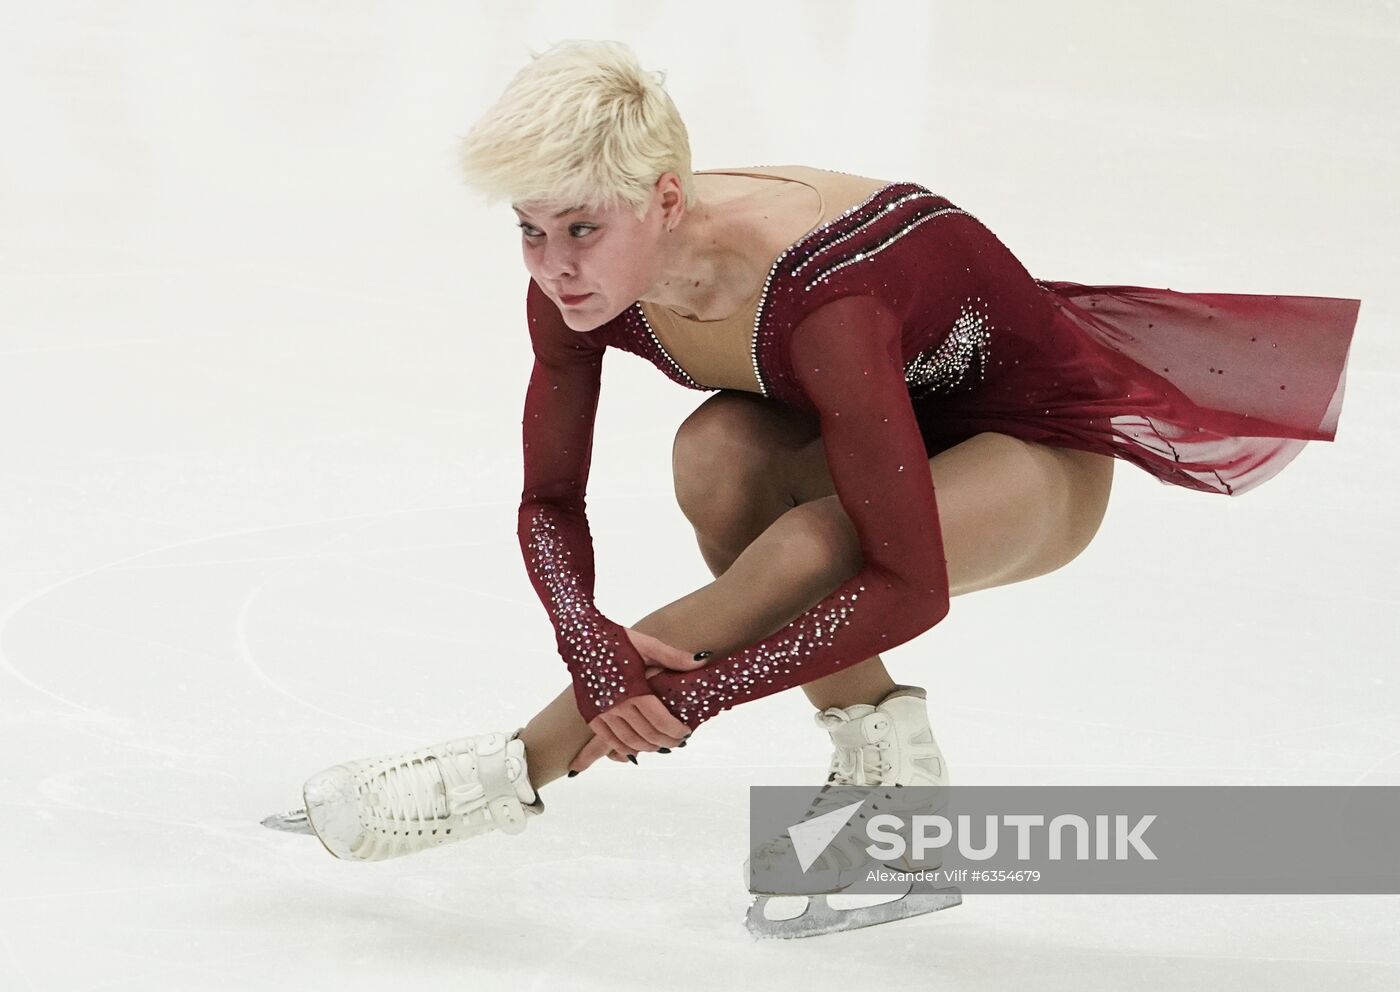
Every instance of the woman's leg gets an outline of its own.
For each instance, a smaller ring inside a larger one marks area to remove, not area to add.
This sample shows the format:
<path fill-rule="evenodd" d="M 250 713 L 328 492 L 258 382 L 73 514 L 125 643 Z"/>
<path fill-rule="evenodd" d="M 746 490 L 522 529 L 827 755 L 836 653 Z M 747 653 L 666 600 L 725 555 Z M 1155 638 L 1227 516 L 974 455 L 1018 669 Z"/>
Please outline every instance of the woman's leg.
<path fill-rule="evenodd" d="M 814 555 L 829 559 L 836 572 L 820 575 L 812 597 L 771 629 L 776 630 L 827 594 L 861 565 L 855 531 L 834 493 L 816 418 L 778 406 L 751 394 L 722 392 L 702 405 L 681 425 L 673 455 L 678 500 L 695 528 L 703 557 L 714 575 L 723 577 L 734 564 L 755 566 L 760 575 L 735 577 L 741 588 L 762 587 L 766 560 L 760 551 L 744 556 L 752 543 L 795 506 L 810 506 L 812 511 L 798 526 L 815 545 Z M 936 454 L 928 463 L 936 491 L 952 596 L 1019 581 L 1050 572 L 1071 560 L 1090 542 L 1105 513 L 1111 487 L 1113 457 L 1048 446 L 988 432 Z M 878 656 L 802 686 L 816 708 L 878 702 L 896 685 Z"/>
<path fill-rule="evenodd" d="M 724 390 L 701 405 L 681 426 L 673 453 L 678 501 L 696 531 L 701 551 L 716 580 L 645 617 L 631 626 L 684 650 L 729 653 L 770 635 L 821 599 L 862 565 L 857 536 L 836 495 L 813 419 L 749 394 Z M 1000 434 L 980 434 L 929 459 L 936 492 L 952 596 L 1024 580 L 1061 567 L 1086 546 L 1104 516 L 1114 459 L 1026 442 Z M 578 714 L 568 687 L 524 728 L 535 787 L 561 776 L 592 733 Z M 817 707 L 876 701 L 895 684 L 877 655 L 850 668 L 802 686 Z"/>

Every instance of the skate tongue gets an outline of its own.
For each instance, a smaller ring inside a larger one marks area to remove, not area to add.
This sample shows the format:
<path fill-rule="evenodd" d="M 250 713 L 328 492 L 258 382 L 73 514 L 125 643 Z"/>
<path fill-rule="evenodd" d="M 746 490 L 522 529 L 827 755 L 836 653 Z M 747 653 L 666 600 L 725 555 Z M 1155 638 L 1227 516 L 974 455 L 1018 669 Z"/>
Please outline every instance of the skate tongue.
<path fill-rule="evenodd" d="M 501 788 L 508 783 L 523 806 L 534 806 L 538 797 L 529 779 L 524 741 L 519 739 L 518 732 L 507 739 L 500 735 L 494 747 L 478 738 L 467 738 L 449 743 L 445 754 L 437 758 L 437 773 L 441 786 L 436 796 L 436 815 L 450 815 L 458 804 L 477 805 L 483 801 L 483 792 L 492 787 L 489 781 L 482 781 L 486 773 L 485 765 L 494 759 L 499 769 L 496 781 Z M 444 779 L 444 762 L 451 765 L 450 782 Z"/>
<path fill-rule="evenodd" d="M 859 785 L 878 784 L 884 772 L 882 753 L 876 750 L 866 718 L 878 712 L 878 707 L 870 704 L 857 704 L 846 708 L 834 707 L 820 713 L 818 722 L 827 730 L 836 749 L 829 767 L 828 781 L 845 785 Z M 876 737 L 883 736 L 877 732 Z"/>
<path fill-rule="evenodd" d="M 817 722 L 825 728 L 861 719 L 876 710 L 875 705 L 865 704 L 856 704 L 850 707 L 831 707 L 817 714 Z"/>
<path fill-rule="evenodd" d="M 821 725 L 827 730 L 835 744 L 840 747 L 859 747 L 868 743 L 864 721 L 867 716 L 878 711 L 875 706 L 867 704 L 859 704 L 846 708 L 831 708 L 821 714 Z"/>
<path fill-rule="evenodd" d="M 523 804 L 528 806 L 535 803 L 537 795 L 528 775 L 528 768 L 524 741 L 519 739 L 518 733 L 507 742 L 507 767 L 510 772 L 514 774 L 516 764 L 519 764 L 519 773 L 513 782 L 518 797 Z"/>

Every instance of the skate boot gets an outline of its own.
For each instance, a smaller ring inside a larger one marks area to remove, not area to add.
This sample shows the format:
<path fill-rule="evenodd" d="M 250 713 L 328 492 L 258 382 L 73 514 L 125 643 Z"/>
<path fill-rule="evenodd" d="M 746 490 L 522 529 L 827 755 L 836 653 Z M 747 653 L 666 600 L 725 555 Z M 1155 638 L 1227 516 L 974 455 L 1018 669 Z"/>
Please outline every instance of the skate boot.
<path fill-rule="evenodd" d="M 948 769 L 929 725 L 925 688 L 899 685 L 876 704 L 833 707 L 814 715 L 815 722 L 830 734 L 834 748 L 825 783 L 803 817 L 804 821 L 869 798 L 870 813 L 927 814 L 936 812 L 947 803 Z M 786 833 L 763 844 L 745 864 L 745 883 L 758 897 L 748 911 L 747 926 L 756 936 L 807 936 L 886 922 L 959 904 L 962 896 L 954 889 L 908 891 L 891 899 L 888 894 L 833 896 L 881 864 L 899 870 L 932 870 L 941 866 L 941 853 L 936 850 L 917 861 L 908 850 L 903 858 L 875 863 L 870 860 L 862 830 L 852 828 L 841 831 L 794 885 L 792 838 Z M 929 787 L 940 787 L 930 803 Z M 923 787 L 901 796 L 904 787 Z"/>
<path fill-rule="evenodd" d="M 515 734 L 499 732 L 461 738 L 391 756 L 348 761 L 313 775 L 303 787 L 307 825 L 335 858 L 373 862 L 410 854 L 495 830 L 518 834 L 525 829 L 529 817 L 543 813 L 545 806 L 530 783 L 524 742 Z"/>

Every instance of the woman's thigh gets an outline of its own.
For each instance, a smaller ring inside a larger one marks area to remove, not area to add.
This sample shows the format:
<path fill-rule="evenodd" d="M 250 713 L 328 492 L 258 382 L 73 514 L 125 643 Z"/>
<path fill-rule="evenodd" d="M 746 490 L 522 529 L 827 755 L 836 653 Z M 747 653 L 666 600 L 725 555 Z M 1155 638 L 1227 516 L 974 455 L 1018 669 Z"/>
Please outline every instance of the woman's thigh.
<path fill-rule="evenodd" d="M 1113 457 L 1046 445 L 988 431 L 949 445 L 931 456 L 928 463 L 934 487 L 952 595 L 1013 583 L 1054 571 L 1074 558 L 1090 542 L 1104 515 L 1112 483 Z M 836 496 L 819 435 L 784 460 L 785 482 L 797 504 L 824 501 L 831 513 L 840 514 L 855 535 Z"/>

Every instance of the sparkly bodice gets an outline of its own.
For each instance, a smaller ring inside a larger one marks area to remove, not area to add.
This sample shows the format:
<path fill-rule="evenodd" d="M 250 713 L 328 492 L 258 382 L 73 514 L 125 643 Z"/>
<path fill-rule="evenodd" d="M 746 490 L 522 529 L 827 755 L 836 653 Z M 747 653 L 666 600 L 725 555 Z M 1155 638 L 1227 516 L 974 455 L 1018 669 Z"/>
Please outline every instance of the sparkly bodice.
<path fill-rule="evenodd" d="M 807 313 L 841 295 L 874 295 L 896 311 L 902 322 L 901 349 L 905 383 L 912 398 L 969 392 L 985 377 L 992 348 L 994 308 L 989 306 L 986 274 L 967 264 L 964 255 L 981 253 L 985 246 L 966 237 L 969 226 L 983 229 L 969 213 L 918 183 L 890 182 L 837 216 L 795 241 L 774 260 L 752 312 L 748 354 L 759 393 L 812 412 L 812 405 L 793 382 L 786 339 Z M 696 381 L 667 350 L 640 301 L 599 330 L 610 345 L 645 358 L 678 384 L 704 392 L 721 388 Z M 1038 320 L 1048 319 L 1048 311 L 1040 311 Z"/>

